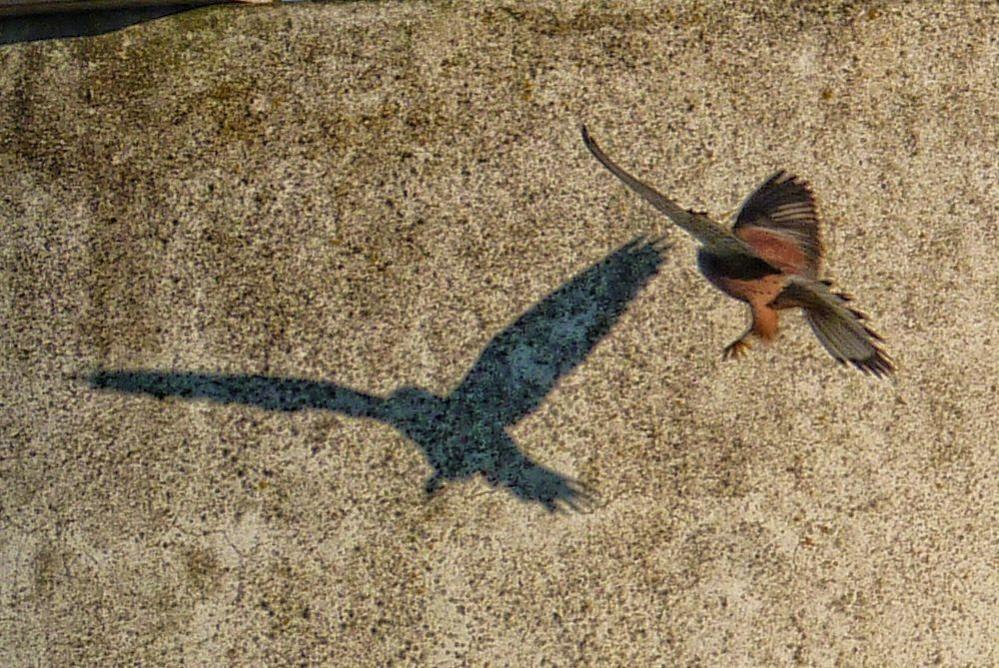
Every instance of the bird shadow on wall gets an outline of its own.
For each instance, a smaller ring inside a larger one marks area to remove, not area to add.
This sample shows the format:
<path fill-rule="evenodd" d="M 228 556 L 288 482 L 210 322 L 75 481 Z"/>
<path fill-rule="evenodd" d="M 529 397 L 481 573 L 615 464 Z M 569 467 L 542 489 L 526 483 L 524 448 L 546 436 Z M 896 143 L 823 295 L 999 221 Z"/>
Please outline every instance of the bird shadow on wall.
<path fill-rule="evenodd" d="M 163 398 L 172 397 L 226 404 L 241 404 L 272 411 L 326 410 L 352 417 L 378 420 L 394 427 L 420 448 L 433 472 L 424 485 L 430 495 L 446 481 L 460 481 L 480 473 L 492 486 L 503 488 L 524 502 L 537 502 L 549 511 L 580 508 L 593 498 L 585 485 L 537 463 L 520 450 L 506 430 L 537 409 L 562 377 L 579 365 L 610 330 L 639 291 L 659 270 L 664 249 L 661 241 L 638 237 L 583 271 L 539 302 L 491 340 L 462 381 L 448 394 L 441 397 L 419 387 L 401 387 L 386 397 L 378 397 L 331 382 L 257 375 L 234 375 L 152 370 L 97 370 L 84 377 L 92 388 Z"/>

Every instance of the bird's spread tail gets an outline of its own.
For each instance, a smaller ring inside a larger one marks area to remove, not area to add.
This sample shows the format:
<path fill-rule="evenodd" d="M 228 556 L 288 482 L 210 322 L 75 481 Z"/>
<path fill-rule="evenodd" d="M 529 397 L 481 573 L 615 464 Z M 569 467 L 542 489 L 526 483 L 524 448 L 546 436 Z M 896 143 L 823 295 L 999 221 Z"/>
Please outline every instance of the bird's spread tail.
<path fill-rule="evenodd" d="M 782 294 L 780 299 L 789 299 L 801 306 L 805 312 L 806 318 L 819 341 L 834 358 L 841 363 L 849 363 L 862 371 L 880 377 L 894 372 L 894 363 L 882 348 L 883 338 L 865 323 L 866 315 L 848 305 L 851 298 L 846 294 L 834 292 L 827 282 L 815 281 L 800 277 L 793 277 L 791 282 Z"/>

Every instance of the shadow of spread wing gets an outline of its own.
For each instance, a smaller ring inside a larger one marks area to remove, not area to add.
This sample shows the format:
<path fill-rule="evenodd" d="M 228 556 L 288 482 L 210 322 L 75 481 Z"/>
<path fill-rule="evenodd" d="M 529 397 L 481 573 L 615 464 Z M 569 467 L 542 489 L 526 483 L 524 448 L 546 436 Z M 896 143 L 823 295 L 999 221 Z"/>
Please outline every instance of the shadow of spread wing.
<path fill-rule="evenodd" d="M 536 409 L 561 378 L 582 362 L 612 327 L 630 302 L 658 270 L 662 260 L 660 242 L 638 237 L 579 274 L 533 307 L 491 341 L 467 375 L 451 395 L 451 399 L 482 419 L 507 426 L 515 423 Z"/>
<path fill-rule="evenodd" d="M 333 383 L 255 375 L 228 375 L 179 372 L 175 373 L 152 370 L 98 370 L 84 377 L 92 388 L 110 390 L 130 394 L 142 394 L 160 398 L 171 396 L 194 400 L 201 399 L 222 404 L 242 404 L 273 411 L 291 412 L 308 409 L 324 409 L 356 417 L 379 417 L 384 399 L 354 391 Z"/>

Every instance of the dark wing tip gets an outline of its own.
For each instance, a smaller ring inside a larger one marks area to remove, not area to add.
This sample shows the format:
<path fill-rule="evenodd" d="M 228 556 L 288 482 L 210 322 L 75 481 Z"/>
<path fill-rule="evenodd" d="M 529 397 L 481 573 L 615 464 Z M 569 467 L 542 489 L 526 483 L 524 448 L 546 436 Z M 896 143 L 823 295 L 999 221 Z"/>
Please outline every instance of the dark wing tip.
<path fill-rule="evenodd" d="M 778 187 L 789 187 L 802 189 L 807 195 L 811 196 L 812 194 L 809 184 L 802 178 L 782 168 L 775 171 L 757 190 L 761 190 Z"/>
<path fill-rule="evenodd" d="M 808 194 L 812 194 L 811 188 L 808 182 L 803 178 L 780 167 L 768 180 L 767 184 L 781 184 L 779 185 L 789 184 L 804 189 Z"/>
<path fill-rule="evenodd" d="M 620 169 L 607 157 L 597 143 L 590 134 L 588 129 L 584 123 L 580 127 L 582 137 L 584 144 L 592 155 L 602 164 L 613 173 L 619 176 L 619 178 L 625 178 L 618 174 Z"/>
<path fill-rule="evenodd" d="M 586 125 L 585 124 L 581 124 L 580 128 L 583 141 L 586 146 L 592 150 L 596 145 L 596 143 L 591 136 Z"/>
<path fill-rule="evenodd" d="M 782 169 L 775 172 L 750 195 L 742 206 L 737 217 L 736 226 L 758 224 L 761 217 L 770 218 L 768 225 L 780 228 L 791 228 L 801 234 L 806 234 L 817 246 L 818 242 L 817 224 L 818 216 L 815 197 L 806 181 Z"/>

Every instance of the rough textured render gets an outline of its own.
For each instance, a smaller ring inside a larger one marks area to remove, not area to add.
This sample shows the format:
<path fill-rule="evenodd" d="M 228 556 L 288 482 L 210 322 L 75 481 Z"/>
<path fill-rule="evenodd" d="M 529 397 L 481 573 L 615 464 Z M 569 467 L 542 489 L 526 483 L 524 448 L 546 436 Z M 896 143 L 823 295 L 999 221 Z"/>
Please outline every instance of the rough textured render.
<path fill-rule="evenodd" d="M 999 640 L 998 227 L 999 13 L 991 3 L 717 3 L 347 3 L 196 10 L 96 37 L 7 45 L 0 52 L 0 309 L 0 665 L 16 665 L 997 665 Z M 600 167 L 579 139 L 582 122 L 621 163 L 685 205 L 721 217 L 778 167 L 807 179 L 820 201 L 828 271 L 869 312 L 899 367 L 893 381 L 876 381 L 830 359 L 800 316 L 786 317 L 779 340 L 734 362 L 721 360 L 722 347 L 745 328 L 745 307 L 714 290 L 695 270 L 695 244 Z M 550 500 L 586 500 L 579 511 L 548 512 Z M 665 235 L 662 245 L 628 244 L 640 235 Z"/>

